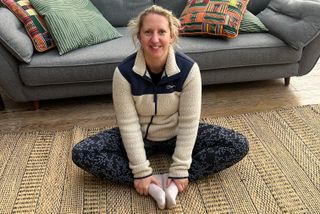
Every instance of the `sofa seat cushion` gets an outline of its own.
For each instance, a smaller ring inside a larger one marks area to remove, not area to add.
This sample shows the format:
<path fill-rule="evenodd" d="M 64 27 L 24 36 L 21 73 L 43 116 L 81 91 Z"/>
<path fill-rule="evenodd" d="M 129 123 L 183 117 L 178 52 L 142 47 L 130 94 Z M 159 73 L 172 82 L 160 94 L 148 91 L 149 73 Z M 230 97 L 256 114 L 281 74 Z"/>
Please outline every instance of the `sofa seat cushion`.
<path fill-rule="evenodd" d="M 124 59 L 136 50 L 136 48 L 132 41 L 131 36 L 125 27 L 116 29 L 124 36 L 118 39 L 79 49 L 61 56 L 60 57 L 56 49 L 43 54 L 35 54 L 29 64 L 24 64 L 20 65 L 20 76 L 25 85 L 30 86 L 52 85 L 59 84 L 90 82 L 97 82 L 112 81 L 113 73 L 116 66 Z M 250 66 L 263 65 L 270 65 L 294 63 L 298 62 L 301 57 L 301 50 L 295 50 L 289 47 L 283 42 L 270 34 L 264 33 L 256 33 L 251 34 L 240 34 L 237 38 L 229 40 L 224 39 L 197 37 L 181 37 L 178 49 L 187 54 L 197 62 L 202 70 L 209 70 Z"/>
<path fill-rule="evenodd" d="M 52 85 L 59 84 L 90 82 L 108 81 L 112 80 L 113 72 L 115 68 L 119 63 L 122 60 L 127 56 L 135 51 L 135 47 L 133 43 L 130 35 L 126 28 L 116 28 L 123 36 L 117 39 L 78 49 L 60 56 L 57 50 L 53 50 L 42 54 L 34 54 L 32 61 L 28 64 L 20 64 L 20 76 L 25 85 L 30 86 Z"/>
<path fill-rule="evenodd" d="M 181 51 L 188 54 L 192 58 L 199 64 L 201 70 L 206 70 L 228 68 L 262 65 L 273 65 L 295 63 L 301 60 L 302 53 L 302 49 L 296 50 L 287 45 L 281 40 L 267 33 L 253 33 L 249 34 L 239 34 L 235 39 L 221 39 L 188 37 L 183 37 L 180 42 Z"/>

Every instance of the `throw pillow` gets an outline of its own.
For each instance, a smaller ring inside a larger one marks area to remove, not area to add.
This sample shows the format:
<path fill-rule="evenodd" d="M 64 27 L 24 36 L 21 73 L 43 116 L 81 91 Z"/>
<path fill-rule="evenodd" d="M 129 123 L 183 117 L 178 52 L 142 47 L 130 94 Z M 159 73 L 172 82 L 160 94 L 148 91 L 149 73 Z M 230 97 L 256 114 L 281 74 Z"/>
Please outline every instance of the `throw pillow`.
<path fill-rule="evenodd" d="M 15 14 L 18 19 L 23 23 L 26 30 L 33 43 L 34 46 L 37 51 L 42 52 L 50 49 L 56 46 L 50 34 L 42 17 L 38 15 L 38 14 L 34 9 L 28 0 L 2 0 L 2 2 L 11 12 Z"/>
<path fill-rule="evenodd" d="M 260 20 L 260 19 L 251 13 L 250 11 L 246 10 L 244 14 L 243 18 L 240 25 L 239 33 L 255 33 L 268 32 L 268 30 L 265 26 Z"/>
<path fill-rule="evenodd" d="M 89 0 L 67 0 L 69 1 L 61 0 L 31 0 L 32 4 L 36 9 L 45 19 L 50 31 L 52 34 L 58 48 L 59 54 L 62 55 L 73 50 L 117 38 L 121 36 L 118 32 L 102 15 Z"/>
<path fill-rule="evenodd" d="M 235 38 L 238 34 L 239 29 L 243 14 L 246 9 L 247 4 L 249 0 L 188 0 L 187 4 L 180 17 L 181 25 L 182 26 L 180 32 L 181 35 L 214 35 L 226 37 L 231 38 Z"/>
<path fill-rule="evenodd" d="M 318 0 L 275 0 L 271 0 L 268 6 L 261 12 L 257 15 L 264 24 L 269 30 L 270 33 L 278 37 L 287 43 L 292 47 L 296 49 L 302 48 L 309 44 L 312 40 L 320 34 L 320 1 Z"/>

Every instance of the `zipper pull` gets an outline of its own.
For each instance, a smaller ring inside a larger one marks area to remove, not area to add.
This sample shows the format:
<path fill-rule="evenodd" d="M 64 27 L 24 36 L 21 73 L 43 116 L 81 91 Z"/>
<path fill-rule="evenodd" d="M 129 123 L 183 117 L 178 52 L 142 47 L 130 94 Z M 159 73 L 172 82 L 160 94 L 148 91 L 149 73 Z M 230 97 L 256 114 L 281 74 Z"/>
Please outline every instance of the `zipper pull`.
<path fill-rule="evenodd" d="M 157 87 L 154 87 L 154 98 L 155 112 L 155 116 L 157 113 Z"/>

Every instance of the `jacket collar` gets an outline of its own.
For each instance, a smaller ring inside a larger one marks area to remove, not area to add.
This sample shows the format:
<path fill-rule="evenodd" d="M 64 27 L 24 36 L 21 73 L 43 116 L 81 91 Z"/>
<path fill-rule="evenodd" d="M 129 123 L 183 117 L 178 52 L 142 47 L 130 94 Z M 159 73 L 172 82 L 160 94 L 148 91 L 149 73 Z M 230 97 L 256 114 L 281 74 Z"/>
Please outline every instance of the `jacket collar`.
<path fill-rule="evenodd" d="M 169 77 L 174 75 L 180 72 L 180 70 L 176 63 L 175 52 L 172 46 L 170 46 L 167 61 L 165 67 L 165 75 Z M 141 76 L 142 76 L 146 75 L 147 71 L 146 64 L 143 51 L 141 48 L 137 51 L 137 53 L 135 61 L 133 68 L 132 68 L 134 72 Z"/>

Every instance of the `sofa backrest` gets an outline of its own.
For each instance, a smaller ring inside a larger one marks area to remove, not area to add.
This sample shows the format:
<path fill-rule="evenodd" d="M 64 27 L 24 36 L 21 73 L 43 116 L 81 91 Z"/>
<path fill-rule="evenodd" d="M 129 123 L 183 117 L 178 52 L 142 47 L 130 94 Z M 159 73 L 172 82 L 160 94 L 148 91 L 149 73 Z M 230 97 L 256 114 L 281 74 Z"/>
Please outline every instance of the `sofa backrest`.
<path fill-rule="evenodd" d="M 179 18 L 188 1 L 189 0 L 154 0 L 154 3 L 157 5 L 162 6 L 162 7 L 172 11 L 177 18 Z"/>
<path fill-rule="evenodd" d="M 146 8 L 153 5 L 154 1 L 152 0 L 91 0 L 91 1 L 108 21 L 115 27 L 118 27 L 127 26 L 128 22 L 131 18 L 135 17 L 142 11 Z"/>
<path fill-rule="evenodd" d="M 130 19 L 135 17 L 142 11 L 146 8 L 154 4 L 156 4 L 172 11 L 178 18 L 183 10 L 188 0 L 90 0 L 98 9 L 107 20 L 115 27 L 122 27 L 127 25 Z"/>
<path fill-rule="evenodd" d="M 270 1 L 271 0 L 250 0 L 247 6 L 247 9 L 251 12 L 256 15 L 257 14 L 266 8 Z"/>
<path fill-rule="evenodd" d="M 146 8 L 154 4 L 156 4 L 170 10 L 178 17 L 180 16 L 188 0 L 90 0 L 98 9 L 109 22 L 115 27 L 121 27 L 126 26 L 131 18 L 135 17 L 142 11 Z M 250 0 L 248 6 L 248 10 L 255 14 L 257 14 L 265 8 L 268 4 L 270 0 Z"/>

